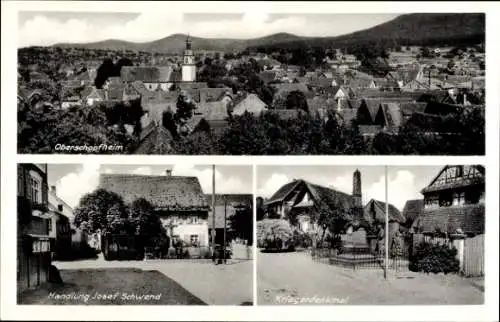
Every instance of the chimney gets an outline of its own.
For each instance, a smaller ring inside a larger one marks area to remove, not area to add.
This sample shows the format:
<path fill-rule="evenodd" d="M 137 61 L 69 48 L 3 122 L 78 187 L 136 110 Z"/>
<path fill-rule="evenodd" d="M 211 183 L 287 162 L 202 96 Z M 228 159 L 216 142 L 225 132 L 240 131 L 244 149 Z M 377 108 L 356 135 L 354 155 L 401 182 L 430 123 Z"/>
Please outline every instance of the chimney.
<path fill-rule="evenodd" d="M 172 177 L 172 170 L 171 169 L 167 169 L 166 172 L 166 176 L 170 177 L 171 175 Z"/>
<path fill-rule="evenodd" d="M 50 191 L 53 192 L 54 195 L 57 195 L 56 190 L 56 186 L 55 185 L 51 185 L 50 187 Z"/>
<path fill-rule="evenodd" d="M 361 176 L 360 172 L 357 168 L 353 175 L 353 192 L 354 206 L 355 208 L 362 207 L 362 193 L 361 180 Z"/>

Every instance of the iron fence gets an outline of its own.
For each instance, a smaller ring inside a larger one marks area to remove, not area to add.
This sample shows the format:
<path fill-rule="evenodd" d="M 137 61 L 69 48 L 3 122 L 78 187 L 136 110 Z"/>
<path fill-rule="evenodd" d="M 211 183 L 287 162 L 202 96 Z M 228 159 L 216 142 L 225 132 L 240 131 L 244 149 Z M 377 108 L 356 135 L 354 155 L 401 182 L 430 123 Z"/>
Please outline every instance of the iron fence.
<path fill-rule="evenodd" d="M 252 247 L 244 245 L 236 245 L 226 248 L 225 253 L 220 246 L 213 248 L 210 246 L 186 246 L 170 247 L 167 249 L 161 249 L 154 247 L 145 247 L 145 254 L 144 258 L 147 260 L 163 259 L 168 260 L 178 260 L 203 261 L 210 262 L 222 260 L 251 260 L 253 256 Z"/>
<path fill-rule="evenodd" d="M 337 249 L 325 247 L 311 249 L 311 255 L 313 260 L 321 263 L 354 269 L 383 269 L 385 266 L 385 250 L 372 250 L 369 246 L 361 245 L 349 245 Z M 388 269 L 399 271 L 405 271 L 409 270 L 409 263 L 410 253 L 408 247 L 395 252 L 389 253 Z"/>

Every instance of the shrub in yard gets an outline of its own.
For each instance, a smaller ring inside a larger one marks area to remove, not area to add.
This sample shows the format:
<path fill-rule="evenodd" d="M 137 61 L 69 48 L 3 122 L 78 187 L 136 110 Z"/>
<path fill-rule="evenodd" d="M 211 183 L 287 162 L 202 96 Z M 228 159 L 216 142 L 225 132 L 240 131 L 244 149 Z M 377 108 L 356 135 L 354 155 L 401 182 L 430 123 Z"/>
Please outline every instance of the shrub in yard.
<path fill-rule="evenodd" d="M 257 237 L 259 245 L 264 248 L 269 249 L 284 250 L 293 247 L 294 239 L 293 229 L 289 222 L 285 220 L 281 219 L 265 219 L 258 222 L 257 225 Z"/>
<path fill-rule="evenodd" d="M 459 260 L 456 258 L 457 252 L 456 248 L 445 245 L 436 245 L 429 243 L 421 243 L 417 248 L 410 261 L 409 270 L 417 272 L 434 273 L 438 273 L 442 272 L 446 274 L 460 271 L 459 270 Z"/>

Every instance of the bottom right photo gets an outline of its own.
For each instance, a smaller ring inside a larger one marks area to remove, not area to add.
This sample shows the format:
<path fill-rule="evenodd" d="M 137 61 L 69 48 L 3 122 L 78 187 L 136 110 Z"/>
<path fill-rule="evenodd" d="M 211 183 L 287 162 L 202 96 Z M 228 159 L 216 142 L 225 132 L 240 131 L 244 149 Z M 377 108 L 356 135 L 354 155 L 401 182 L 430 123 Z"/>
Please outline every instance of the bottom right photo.
<path fill-rule="evenodd" d="M 485 167 L 481 165 L 399 166 L 317 166 L 269 166 L 257 166 L 256 174 L 257 236 L 257 305 L 471 305 L 484 304 Z"/>

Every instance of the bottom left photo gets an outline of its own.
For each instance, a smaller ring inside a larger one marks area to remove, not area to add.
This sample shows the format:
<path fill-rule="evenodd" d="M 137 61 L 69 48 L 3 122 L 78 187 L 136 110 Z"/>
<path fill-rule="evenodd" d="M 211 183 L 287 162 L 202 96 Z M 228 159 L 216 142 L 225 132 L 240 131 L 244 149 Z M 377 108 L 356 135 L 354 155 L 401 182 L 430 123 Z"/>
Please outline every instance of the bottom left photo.
<path fill-rule="evenodd" d="M 252 166 L 168 164 L 130 165 L 102 164 L 87 162 L 83 164 L 18 164 L 17 211 L 17 304 L 52 305 L 253 305 L 253 223 Z"/>

